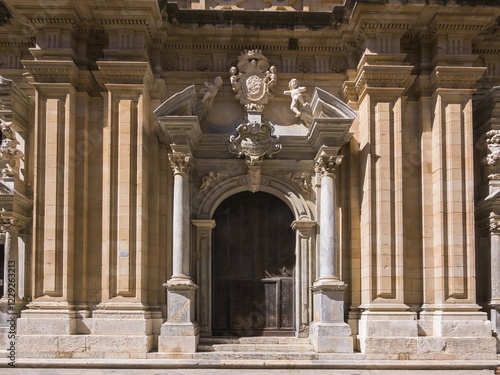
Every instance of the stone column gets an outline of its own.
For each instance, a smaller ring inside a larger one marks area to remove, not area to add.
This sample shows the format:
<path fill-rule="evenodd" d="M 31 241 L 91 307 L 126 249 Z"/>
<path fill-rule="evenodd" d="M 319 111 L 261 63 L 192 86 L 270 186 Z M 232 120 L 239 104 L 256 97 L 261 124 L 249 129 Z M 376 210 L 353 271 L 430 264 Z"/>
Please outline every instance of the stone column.
<path fill-rule="evenodd" d="M 490 248 L 491 276 L 490 274 L 491 282 L 491 289 L 490 304 L 491 308 L 490 312 L 493 331 L 496 332 L 497 336 L 500 335 L 500 215 L 492 213 L 490 215 L 490 239 L 491 243 Z"/>
<path fill-rule="evenodd" d="M 197 310 L 197 314 L 200 326 L 200 333 L 203 334 L 211 335 L 211 315 L 212 307 L 211 281 L 212 271 L 211 265 L 212 243 L 212 231 L 216 224 L 214 220 L 192 220 L 193 225 L 196 227 L 196 242 L 195 265 L 197 280 L 200 288 L 198 293 L 196 302 Z"/>
<path fill-rule="evenodd" d="M 190 209 L 190 201 L 189 174 L 193 165 L 192 154 L 178 152 L 169 154 L 169 158 L 174 176 L 173 207 L 173 240 L 172 247 L 173 271 L 171 281 L 177 283 L 181 283 L 192 284 L 190 273 L 190 221 L 189 217 Z"/>
<path fill-rule="evenodd" d="M 173 223 L 172 264 L 173 269 L 172 278 L 164 285 L 167 289 L 167 321 L 162 325 L 159 340 L 159 352 L 182 352 L 186 353 L 195 352 L 199 341 L 199 326 L 195 319 L 195 292 L 198 287 L 193 281 L 190 275 L 190 254 L 191 250 L 190 241 L 190 189 L 189 174 L 193 164 L 193 158 L 190 152 L 174 152 L 168 155 L 174 176 L 173 209 Z"/>
<path fill-rule="evenodd" d="M 351 328 L 344 321 L 344 293 L 347 286 L 339 279 L 336 218 L 337 212 L 335 206 L 335 183 L 334 176 L 336 168 L 343 158 L 331 152 L 337 148 L 322 147 L 315 161 L 315 168 L 318 178 L 321 178 L 320 197 L 320 223 L 319 250 L 317 254 L 317 278 L 312 287 L 313 297 L 314 319 L 310 327 L 310 339 L 316 351 L 320 352 L 353 353 L 353 340 L 351 336 Z"/>

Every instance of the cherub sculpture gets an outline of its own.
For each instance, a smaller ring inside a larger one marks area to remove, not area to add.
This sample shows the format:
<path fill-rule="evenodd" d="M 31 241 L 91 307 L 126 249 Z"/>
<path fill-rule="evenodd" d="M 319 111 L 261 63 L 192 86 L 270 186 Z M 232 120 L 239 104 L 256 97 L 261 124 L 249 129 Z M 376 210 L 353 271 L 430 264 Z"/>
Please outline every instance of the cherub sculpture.
<path fill-rule="evenodd" d="M 294 78 L 290 81 L 288 86 L 290 90 L 285 90 L 284 93 L 286 95 L 290 95 L 292 100 L 291 102 L 290 109 L 295 113 L 296 117 L 300 117 L 302 114 L 299 109 L 299 104 L 304 107 L 310 105 L 304 99 L 303 93 L 305 93 L 306 89 L 305 87 L 299 87 L 298 80 Z"/>
<path fill-rule="evenodd" d="M 202 102 L 204 103 L 206 110 L 210 110 L 213 101 L 218 92 L 218 91 L 222 84 L 222 78 L 219 76 L 214 79 L 213 83 L 207 82 L 204 83 L 206 87 L 205 87 L 200 90 L 200 94 L 202 97 Z"/>
<path fill-rule="evenodd" d="M 230 82 L 236 99 L 239 99 L 240 97 L 241 86 L 239 82 L 238 81 L 238 71 L 237 69 L 234 65 L 230 70 Z"/>

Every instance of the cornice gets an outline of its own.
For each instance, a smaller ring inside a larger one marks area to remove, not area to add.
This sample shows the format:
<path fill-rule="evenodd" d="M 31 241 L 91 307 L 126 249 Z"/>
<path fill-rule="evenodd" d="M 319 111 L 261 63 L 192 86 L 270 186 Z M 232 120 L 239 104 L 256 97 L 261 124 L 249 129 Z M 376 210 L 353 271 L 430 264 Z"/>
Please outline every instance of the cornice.
<path fill-rule="evenodd" d="M 486 67 L 471 67 L 463 66 L 459 67 L 447 66 L 436 66 L 430 76 L 431 85 L 436 88 L 462 88 L 466 89 L 473 88 L 484 74 Z"/>
<path fill-rule="evenodd" d="M 153 76 L 149 62 L 125 61 L 98 61 L 97 64 L 102 77 L 96 77 L 100 84 L 107 83 L 130 84 L 143 84 L 150 85 L 153 81 Z"/>
<path fill-rule="evenodd" d="M 69 83 L 74 85 L 79 73 L 79 69 L 73 61 L 57 61 L 45 60 L 41 61 L 33 60 L 22 60 L 21 62 L 36 82 L 41 83 Z"/>

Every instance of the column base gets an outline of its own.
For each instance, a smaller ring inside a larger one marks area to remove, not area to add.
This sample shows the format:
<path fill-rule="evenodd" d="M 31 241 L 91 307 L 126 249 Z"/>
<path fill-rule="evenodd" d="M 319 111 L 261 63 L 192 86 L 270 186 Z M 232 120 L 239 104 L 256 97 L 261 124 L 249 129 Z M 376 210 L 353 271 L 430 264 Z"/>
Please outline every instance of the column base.
<path fill-rule="evenodd" d="M 200 335 L 200 331 L 198 323 L 194 321 L 195 309 L 195 293 L 197 286 L 190 280 L 180 280 L 172 278 L 165 285 L 167 289 L 167 304 L 168 308 L 167 317 L 167 321 L 162 325 L 158 342 L 158 351 L 165 353 L 192 353 L 196 352 Z"/>
<path fill-rule="evenodd" d="M 344 322 L 344 293 L 347 286 L 342 282 L 338 280 L 329 280 L 324 279 L 316 281 L 312 288 L 313 293 L 314 313 L 314 319 L 310 326 L 309 334 L 311 342 L 316 352 L 321 353 L 353 353 L 354 347 L 351 328 L 348 324 Z"/>

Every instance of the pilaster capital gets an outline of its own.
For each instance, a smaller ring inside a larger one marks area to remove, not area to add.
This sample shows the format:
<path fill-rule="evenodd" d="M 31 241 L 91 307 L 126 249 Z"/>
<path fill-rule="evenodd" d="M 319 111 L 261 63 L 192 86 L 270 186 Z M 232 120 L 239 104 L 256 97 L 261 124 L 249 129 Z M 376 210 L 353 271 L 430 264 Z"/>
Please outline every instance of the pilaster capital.
<path fill-rule="evenodd" d="M 335 155 L 323 154 L 316 157 L 314 169 L 316 173 L 320 174 L 322 177 L 327 176 L 335 177 L 335 174 L 337 167 L 341 162 L 343 158 L 343 155 Z"/>
<path fill-rule="evenodd" d="M 179 174 L 189 174 L 193 167 L 194 166 L 193 157 L 191 153 L 173 152 L 175 153 L 169 153 L 168 155 L 172 170 L 174 173 L 174 175 Z"/>
<path fill-rule="evenodd" d="M 292 229 L 297 232 L 303 237 L 309 237 L 311 236 L 313 231 L 317 224 L 317 222 L 316 221 L 304 220 L 296 220 L 292 222 Z"/>
<path fill-rule="evenodd" d="M 192 224 L 197 228 L 197 232 L 199 237 L 207 237 L 216 225 L 216 224 L 215 220 L 191 220 Z"/>
<path fill-rule="evenodd" d="M 485 67 L 459 66 L 436 66 L 430 74 L 430 81 L 434 91 L 441 89 L 448 89 L 448 94 L 457 94 L 463 96 L 471 96 L 475 91 L 474 87 L 479 80 L 484 74 L 487 68 Z"/>

